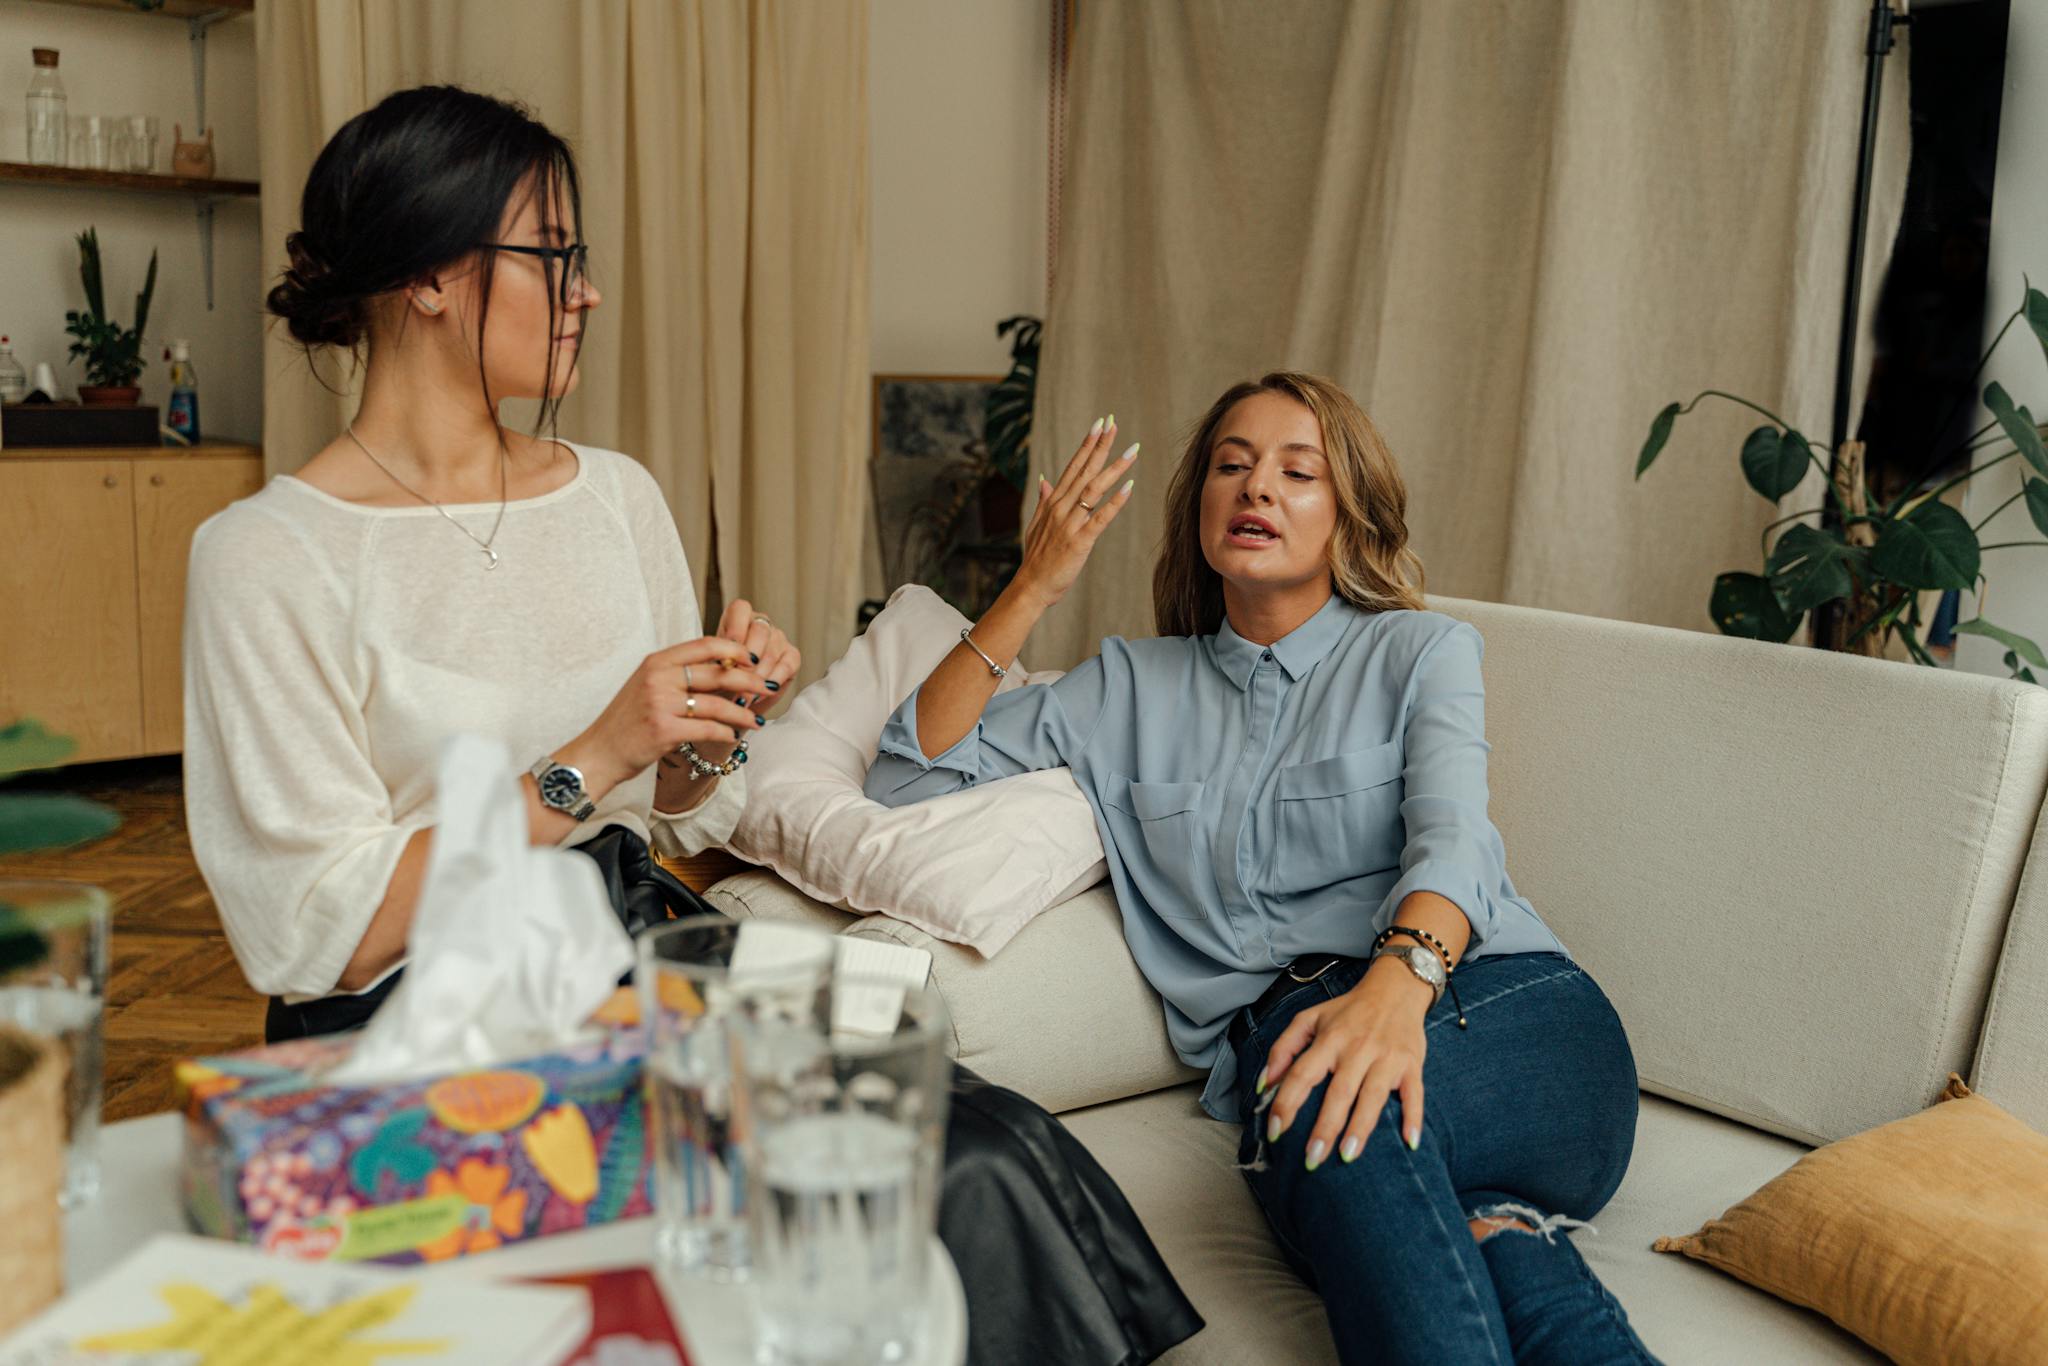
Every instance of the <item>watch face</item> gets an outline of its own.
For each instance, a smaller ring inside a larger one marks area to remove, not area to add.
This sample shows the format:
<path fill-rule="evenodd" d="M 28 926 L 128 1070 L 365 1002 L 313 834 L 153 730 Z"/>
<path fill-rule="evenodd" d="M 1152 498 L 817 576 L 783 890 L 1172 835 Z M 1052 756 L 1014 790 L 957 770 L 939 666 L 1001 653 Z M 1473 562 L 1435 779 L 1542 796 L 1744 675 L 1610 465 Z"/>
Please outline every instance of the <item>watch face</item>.
<path fill-rule="evenodd" d="M 1405 956 L 1418 973 L 1433 983 L 1443 975 L 1442 962 L 1433 951 L 1425 947 L 1415 946 L 1405 951 Z"/>
<path fill-rule="evenodd" d="M 582 781 L 576 769 L 565 765 L 557 765 L 548 769 L 538 780 L 540 795 L 545 803 L 557 809 L 568 810 L 579 804 L 585 794 Z"/>

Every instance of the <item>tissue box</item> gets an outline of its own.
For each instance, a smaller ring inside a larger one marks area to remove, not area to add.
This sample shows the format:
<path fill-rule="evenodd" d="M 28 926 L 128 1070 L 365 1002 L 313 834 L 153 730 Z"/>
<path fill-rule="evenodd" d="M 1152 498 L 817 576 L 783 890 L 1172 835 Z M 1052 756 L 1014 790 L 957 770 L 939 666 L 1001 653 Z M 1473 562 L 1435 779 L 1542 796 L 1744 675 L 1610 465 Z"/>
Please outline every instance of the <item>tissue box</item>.
<path fill-rule="evenodd" d="M 589 1227 L 650 1212 L 639 1033 L 610 1028 L 597 1043 L 499 1066 L 377 1087 L 334 1087 L 316 1079 L 352 1046 L 349 1036 L 310 1039 L 180 1062 L 176 1070 L 187 1121 L 181 1193 L 190 1220 L 198 1231 L 302 1258 L 414 1263 L 455 1257 L 546 1234 Z"/>

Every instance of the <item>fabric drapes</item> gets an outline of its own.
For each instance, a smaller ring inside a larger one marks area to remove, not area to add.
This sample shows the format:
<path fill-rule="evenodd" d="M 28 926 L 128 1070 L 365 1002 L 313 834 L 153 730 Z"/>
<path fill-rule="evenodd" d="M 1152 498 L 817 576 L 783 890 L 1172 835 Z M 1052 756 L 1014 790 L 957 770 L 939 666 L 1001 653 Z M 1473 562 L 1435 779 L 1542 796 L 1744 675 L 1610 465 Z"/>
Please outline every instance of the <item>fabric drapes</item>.
<path fill-rule="evenodd" d="M 1368 407 L 1401 461 L 1410 488 L 1410 526 L 1433 592 L 1704 629 L 1713 574 L 1758 564 L 1757 534 L 1777 512 L 1744 485 L 1734 454 L 1756 415 L 1710 404 L 1683 422 L 1659 465 L 1637 486 L 1633 461 L 1655 412 L 1710 385 L 1750 396 L 1826 441 L 1860 117 L 1867 7 L 1848 0 L 1689 0 L 1684 5 L 1592 0 L 1188 0 L 1173 4 L 1082 3 L 1074 46 L 1068 179 L 1035 426 L 1036 464 L 1057 471 L 1096 415 L 1115 410 L 1124 438 L 1144 440 L 1136 494 L 1069 598 L 1043 625 L 1034 656 L 1071 664 L 1107 633 L 1147 634 L 1161 498 L 1185 433 L 1230 382 L 1283 366 L 1335 377 Z M 1864 299 L 1873 299 L 1903 195 L 1907 61 L 1890 58 Z"/>
<path fill-rule="evenodd" d="M 278 272 L 311 160 L 339 124 L 396 88 L 442 81 L 521 101 L 577 150 L 593 276 L 605 296 L 589 326 L 583 383 L 561 410 L 563 436 L 625 451 L 649 465 L 668 497 L 713 623 L 721 601 L 744 595 L 792 634 L 814 678 L 850 638 L 859 590 L 868 444 L 867 11 L 866 0 L 582 0 L 262 0 L 258 12 L 264 242 Z M 331 439 L 354 407 L 348 364 L 330 359 L 317 380 L 280 328 L 266 342 L 265 452 L 273 473 L 290 471 Z M 530 407 L 507 405 L 507 422 L 531 421 Z"/>

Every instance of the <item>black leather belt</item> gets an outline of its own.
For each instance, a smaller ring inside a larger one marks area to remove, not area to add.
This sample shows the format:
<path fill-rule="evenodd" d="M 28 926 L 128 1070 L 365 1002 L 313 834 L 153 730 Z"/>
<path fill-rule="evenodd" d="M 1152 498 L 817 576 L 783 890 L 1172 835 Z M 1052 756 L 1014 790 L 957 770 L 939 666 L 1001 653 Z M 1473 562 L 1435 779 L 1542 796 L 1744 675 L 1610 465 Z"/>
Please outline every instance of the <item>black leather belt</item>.
<path fill-rule="evenodd" d="M 1255 1002 L 1234 1016 L 1228 1032 L 1229 1041 L 1235 1046 L 1257 1028 L 1269 1010 L 1300 987 L 1317 980 L 1335 967 L 1353 960 L 1344 956 L 1324 953 L 1303 954 L 1284 967 Z"/>

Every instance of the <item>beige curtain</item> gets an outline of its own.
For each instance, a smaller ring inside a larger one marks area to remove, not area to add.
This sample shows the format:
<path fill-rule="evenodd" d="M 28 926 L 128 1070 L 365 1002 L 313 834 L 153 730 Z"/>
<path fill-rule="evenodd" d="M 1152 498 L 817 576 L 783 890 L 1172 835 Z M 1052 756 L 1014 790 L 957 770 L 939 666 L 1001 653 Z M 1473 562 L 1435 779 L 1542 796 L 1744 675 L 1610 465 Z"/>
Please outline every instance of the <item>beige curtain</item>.
<path fill-rule="evenodd" d="M 1860 110 L 1866 6 L 1855 0 L 1265 0 L 1142 4 L 1083 1 L 1075 43 L 1069 174 L 1035 430 L 1040 466 L 1061 464 L 1095 416 L 1114 409 L 1124 434 L 1145 441 L 1137 494 L 1033 649 L 1033 664 L 1071 663 L 1107 633 L 1150 633 L 1150 581 L 1164 489 L 1188 427 L 1229 383 L 1283 365 L 1332 375 L 1366 404 L 1401 459 L 1430 591 L 1704 629 L 1714 573 L 1759 566 L 1757 534 L 1775 511 L 1745 486 L 1734 456 L 1755 415 L 1709 406 L 1680 424 L 1671 448 L 1639 486 L 1632 466 L 1653 414 L 1709 385 L 1753 397 L 1826 441 Z M 1867 302 L 1899 217 L 1905 147 L 1906 55 L 1890 58 Z"/>
<path fill-rule="evenodd" d="M 864 529 L 868 378 L 866 0 L 578 0 L 261 0 L 258 11 L 264 238 L 277 272 L 311 161 L 338 125 L 394 89 L 443 81 L 522 101 L 575 146 L 583 181 L 585 230 L 604 303 L 593 314 L 583 384 L 561 410 L 565 437 L 629 452 L 649 466 L 667 493 L 713 624 L 721 601 L 744 595 L 788 629 L 806 656 L 805 678 L 816 677 L 852 636 Z M 328 366 L 325 389 L 280 329 L 266 343 L 265 450 L 272 471 L 290 471 L 327 442 L 354 408 L 346 366 Z"/>

